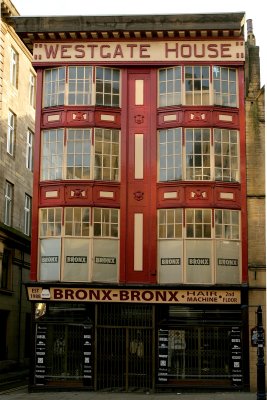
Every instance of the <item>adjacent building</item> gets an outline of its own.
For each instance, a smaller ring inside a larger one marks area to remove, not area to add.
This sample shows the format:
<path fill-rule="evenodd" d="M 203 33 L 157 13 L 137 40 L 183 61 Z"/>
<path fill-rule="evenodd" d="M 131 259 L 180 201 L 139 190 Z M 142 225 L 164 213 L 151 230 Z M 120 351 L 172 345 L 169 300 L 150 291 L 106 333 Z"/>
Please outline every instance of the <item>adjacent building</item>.
<path fill-rule="evenodd" d="M 35 110 L 35 71 L 31 64 L 32 56 L 8 22 L 8 17 L 19 15 L 17 10 L 10 1 L 5 0 L 1 2 L 0 40 L 1 44 L 0 49 L 1 54 L 0 63 L 0 205 L 0 343 L 0 370 L 5 370 L 18 365 L 29 363 L 30 351 L 30 332 L 31 308 L 25 293 L 24 282 L 29 281 L 30 273 L 30 247 L 33 167 L 33 154 Z"/>
<path fill-rule="evenodd" d="M 221 13 L 215 14 L 46 17 L 12 17 L 10 22 L 33 56 L 33 63 L 37 76 L 31 279 L 26 285 L 29 300 L 34 304 L 33 323 L 34 354 L 30 389 L 69 387 L 67 389 L 165 391 L 180 388 L 206 388 L 240 390 L 255 389 L 256 359 L 251 335 L 257 303 L 261 303 L 265 310 L 264 173 L 264 89 L 260 89 L 258 49 L 251 29 L 247 45 L 244 34 L 244 13 Z M 256 146 L 260 155 L 255 159 Z"/>

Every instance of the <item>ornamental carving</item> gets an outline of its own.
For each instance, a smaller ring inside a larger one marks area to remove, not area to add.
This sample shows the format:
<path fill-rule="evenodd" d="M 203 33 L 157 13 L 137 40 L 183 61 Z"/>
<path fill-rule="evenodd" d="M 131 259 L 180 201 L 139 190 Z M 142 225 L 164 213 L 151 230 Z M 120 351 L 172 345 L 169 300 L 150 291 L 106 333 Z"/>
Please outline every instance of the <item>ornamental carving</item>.
<path fill-rule="evenodd" d="M 73 114 L 73 119 L 78 121 L 85 120 L 86 118 L 86 113 L 80 112 L 81 111 L 74 113 Z"/>
<path fill-rule="evenodd" d="M 195 112 L 190 114 L 190 119 L 194 121 L 201 121 L 206 119 L 206 114 L 199 112 Z"/>
<path fill-rule="evenodd" d="M 205 199 L 207 197 L 207 193 L 204 191 L 202 191 L 198 189 L 196 191 L 192 192 L 191 193 L 191 198 L 198 199 Z"/>
<path fill-rule="evenodd" d="M 80 189 L 76 188 L 78 189 L 71 190 L 70 195 L 71 193 L 71 197 L 78 198 L 84 198 L 86 193 L 85 194 L 85 190 Z"/>
<path fill-rule="evenodd" d="M 144 115 L 141 115 L 139 114 L 134 116 L 135 123 L 140 124 L 142 124 L 144 121 Z"/>
<path fill-rule="evenodd" d="M 134 199 L 138 201 L 140 201 L 144 199 L 144 192 L 138 191 L 134 193 Z"/>

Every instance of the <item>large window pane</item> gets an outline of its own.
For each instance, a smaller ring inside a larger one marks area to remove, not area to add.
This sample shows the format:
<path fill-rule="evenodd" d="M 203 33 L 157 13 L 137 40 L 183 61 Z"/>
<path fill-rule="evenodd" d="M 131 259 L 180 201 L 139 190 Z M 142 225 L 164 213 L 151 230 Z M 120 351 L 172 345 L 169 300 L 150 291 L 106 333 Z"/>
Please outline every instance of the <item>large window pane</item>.
<path fill-rule="evenodd" d="M 210 155 L 210 129 L 201 129 L 197 128 L 195 129 L 191 128 L 185 130 L 185 143 L 186 155 L 185 153 L 186 161 L 186 180 L 210 180 L 210 168 L 211 164 Z"/>
<path fill-rule="evenodd" d="M 181 67 L 174 67 L 170 68 L 164 69 L 159 70 L 159 106 L 161 107 L 173 105 L 178 105 L 182 103 L 181 86 Z"/>
<path fill-rule="evenodd" d="M 236 131 L 224 129 L 214 129 L 214 152 L 215 180 L 222 181 L 239 181 L 239 149 L 238 132 Z"/>
<path fill-rule="evenodd" d="M 237 69 L 233 68 L 214 66 L 213 69 L 214 94 L 214 103 L 219 105 L 233 107 L 237 107 Z"/>
<path fill-rule="evenodd" d="M 41 180 L 52 180 L 63 179 L 63 155 L 64 137 L 64 133 L 63 129 L 51 129 L 53 130 L 42 131 L 42 141 L 41 164 Z"/>
<path fill-rule="evenodd" d="M 180 127 L 175 129 L 171 129 L 163 130 L 159 131 L 158 138 L 159 169 L 159 181 L 165 181 L 178 180 L 182 179 L 182 131 Z"/>
<path fill-rule="evenodd" d="M 48 107 L 60 105 L 64 104 L 65 81 L 65 67 L 56 68 L 50 69 L 44 71 L 44 94 L 43 103 L 44 107 Z"/>

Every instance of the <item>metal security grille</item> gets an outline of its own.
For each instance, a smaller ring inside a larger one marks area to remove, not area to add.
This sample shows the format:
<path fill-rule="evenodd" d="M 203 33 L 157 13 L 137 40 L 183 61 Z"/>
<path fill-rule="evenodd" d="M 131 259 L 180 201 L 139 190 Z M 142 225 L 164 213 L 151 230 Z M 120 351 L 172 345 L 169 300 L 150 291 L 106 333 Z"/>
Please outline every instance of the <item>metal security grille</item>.
<path fill-rule="evenodd" d="M 77 384 L 78 386 L 82 384 L 83 376 L 83 325 L 67 325 L 59 324 L 57 325 L 49 325 L 47 333 L 47 347 L 51 350 L 47 352 L 46 363 L 46 381 L 51 384 L 57 382 L 58 385 L 61 382 L 71 382 L 71 386 Z"/>
<path fill-rule="evenodd" d="M 97 317 L 96 340 L 97 344 L 96 349 L 96 368 L 95 372 L 96 386 L 96 390 L 110 390 L 114 389 L 124 391 L 146 391 L 152 389 L 152 368 L 154 356 L 152 353 L 152 306 L 137 307 L 133 305 L 104 305 L 98 305 Z"/>
<path fill-rule="evenodd" d="M 230 379 L 230 365 L 231 361 L 230 344 L 230 330 L 226 327 L 182 327 L 169 330 L 169 365 L 170 377 L 174 379 L 199 379 L 203 380 L 210 379 Z"/>

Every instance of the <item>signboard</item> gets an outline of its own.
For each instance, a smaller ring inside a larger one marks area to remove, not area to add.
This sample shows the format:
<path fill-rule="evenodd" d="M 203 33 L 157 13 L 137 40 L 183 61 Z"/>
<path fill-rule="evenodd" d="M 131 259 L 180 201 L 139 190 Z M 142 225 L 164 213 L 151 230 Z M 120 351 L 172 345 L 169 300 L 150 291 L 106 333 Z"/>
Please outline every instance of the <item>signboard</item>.
<path fill-rule="evenodd" d="M 242 385 L 242 381 L 243 377 L 242 372 L 242 359 L 241 338 L 241 332 L 240 327 L 232 327 L 231 334 L 231 351 L 232 373 L 232 384 L 236 386 L 238 386 Z"/>
<path fill-rule="evenodd" d="M 90 326 L 86 325 L 85 324 L 84 329 L 83 339 L 84 357 L 83 356 L 84 363 L 83 367 L 84 379 L 84 385 L 87 386 L 91 386 L 92 384 L 92 330 Z"/>
<path fill-rule="evenodd" d="M 35 372 L 35 384 L 38 385 L 44 385 L 45 383 L 45 363 L 44 363 L 46 352 L 47 327 L 43 325 L 37 325 L 36 341 Z"/>
<path fill-rule="evenodd" d="M 33 301 L 68 301 L 101 302 L 143 303 L 178 304 L 223 304 L 234 305 L 241 304 L 241 295 L 239 290 L 234 290 L 230 291 L 224 290 L 181 290 L 169 289 L 161 290 L 153 289 L 99 288 L 77 288 L 55 287 L 46 288 L 38 287 L 27 287 L 28 300 Z"/>
<path fill-rule="evenodd" d="M 168 378 L 168 330 L 159 329 L 158 340 L 158 383 L 167 382 Z"/>
<path fill-rule="evenodd" d="M 173 41 L 163 41 L 103 42 L 99 41 L 63 42 L 51 42 L 35 43 L 33 51 L 33 60 L 34 64 L 62 62 L 75 62 L 75 64 L 82 62 L 97 62 L 101 61 L 126 63 L 131 62 L 162 62 L 207 61 L 223 61 L 227 62 L 232 61 L 245 61 L 244 41 L 236 40 L 212 41 Z"/>
<path fill-rule="evenodd" d="M 257 347 L 258 345 L 258 328 L 256 325 L 255 327 L 251 329 L 251 346 L 253 347 Z M 263 332 L 263 346 L 265 345 L 264 342 L 265 344 L 264 335 L 264 329 Z"/>

